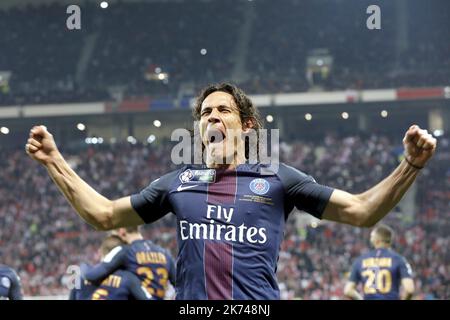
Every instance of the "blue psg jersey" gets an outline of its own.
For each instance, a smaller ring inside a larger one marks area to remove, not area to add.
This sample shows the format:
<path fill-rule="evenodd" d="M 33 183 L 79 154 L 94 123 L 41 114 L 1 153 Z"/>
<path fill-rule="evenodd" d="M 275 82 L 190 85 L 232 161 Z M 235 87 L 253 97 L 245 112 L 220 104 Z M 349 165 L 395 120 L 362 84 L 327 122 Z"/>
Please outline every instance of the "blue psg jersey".
<path fill-rule="evenodd" d="M 13 300 L 22 300 L 23 298 L 19 275 L 11 268 L 4 265 L 0 265 L 0 300 L 6 299 Z"/>
<path fill-rule="evenodd" d="M 165 297 L 167 286 L 167 282 L 170 281 L 174 286 L 175 282 L 175 264 L 171 255 L 166 249 L 156 245 L 151 240 L 137 240 L 128 246 L 123 266 L 128 270 L 138 275 L 148 292 L 156 300 L 161 300 Z"/>
<path fill-rule="evenodd" d="M 334 189 L 318 184 L 312 177 L 281 163 L 278 171 L 270 175 L 261 173 L 262 165 L 239 165 L 235 170 L 209 169 L 203 166 L 186 166 L 170 173 L 156 180 L 139 193 L 131 196 L 132 206 L 146 223 L 152 222 L 171 212 L 177 216 L 177 227 L 178 249 L 176 298 L 184 299 L 279 299 L 279 291 L 276 279 L 276 268 L 280 246 L 284 235 L 284 224 L 290 212 L 296 207 L 320 218 Z"/>
<path fill-rule="evenodd" d="M 72 289 L 69 294 L 69 300 L 90 300 L 92 294 L 97 288 L 98 287 L 92 284 L 88 281 L 82 278 L 80 282 L 80 286 L 77 290 L 77 288 Z"/>
<path fill-rule="evenodd" d="M 80 264 L 81 272 L 79 281 L 78 285 L 80 286 L 72 289 L 69 294 L 69 300 L 90 300 L 92 294 L 97 288 L 98 287 L 94 284 L 85 279 L 85 273 L 91 268 L 93 267 L 88 264 L 83 262 L 81 263 Z"/>
<path fill-rule="evenodd" d="M 400 299 L 399 292 L 402 278 L 412 278 L 412 270 L 405 258 L 390 249 L 385 248 L 381 248 L 370 251 L 358 258 L 353 265 L 349 280 L 357 284 L 361 282 L 363 285 L 364 299 L 369 300 L 396 300 Z"/>
<path fill-rule="evenodd" d="M 136 240 L 129 245 L 123 246 L 119 246 L 111 250 L 101 263 L 89 269 L 84 275 L 86 279 L 94 283 L 98 283 L 116 270 L 120 268 L 127 270 L 137 276 L 141 282 L 141 285 L 154 300 L 161 300 L 165 298 L 168 280 L 175 286 L 175 264 L 172 257 L 168 251 L 149 240 Z"/>
<path fill-rule="evenodd" d="M 141 286 L 141 281 L 136 275 L 128 271 L 122 270 L 119 269 L 102 281 L 102 282 L 89 298 L 92 300 L 151 300 L 152 297 L 145 288 Z"/>

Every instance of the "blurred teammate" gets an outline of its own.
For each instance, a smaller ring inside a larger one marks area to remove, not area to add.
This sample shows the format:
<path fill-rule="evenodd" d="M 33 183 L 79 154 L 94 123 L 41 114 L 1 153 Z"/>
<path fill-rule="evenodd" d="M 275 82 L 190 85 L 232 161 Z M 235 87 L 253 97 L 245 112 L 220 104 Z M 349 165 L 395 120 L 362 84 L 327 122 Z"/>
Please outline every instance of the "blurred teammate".
<path fill-rule="evenodd" d="M 92 284 L 88 281 L 84 279 L 83 274 L 90 267 L 87 263 L 82 263 L 81 262 L 80 267 L 82 271 L 80 276 L 81 276 L 80 282 L 79 284 L 80 288 L 75 288 L 71 290 L 69 296 L 69 300 L 90 300 L 93 292 L 97 289 L 97 286 Z"/>
<path fill-rule="evenodd" d="M 20 279 L 16 272 L 11 268 L 0 264 L 0 300 L 22 300 L 23 296 L 21 286 Z"/>
<path fill-rule="evenodd" d="M 175 264 L 172 257 L 168 251 L 156 245 L 152 241 L 143 239 L 143 238 L 137 227 L 131 227 L 127 228 L 120 228 L 116 233 L 123 241 L 129 245 L 115 248 L 101 263 L 90 269 L 85 273 L 85 278 L 93 283 L 100 281 L 106 276 L 117 269 L 122 268 L 138 276 L 142 285 L 154 300 L 161 300 L 165 298 L 168 282 L 175 286 Z"/>
<path fill-rule="evenodd" d="M 279 299 L 280 295 L 276 277 L 277 261 L 286 219 L 294 207 L 320 218 L 361 227 L 372 226 L 386 215 L 400 200 L 435 151 L 436 141 L 428 132 L 414 125 L 406 131 L 403 141 L 405 158 L 389 176 L 370 189 L 359 194 L 353 194 L 319 184 L 310 176 L 280 162 L 278 169 L 269 174 L 271 168 L 261 163 L 249 164 L 245 150 L 255 150 L 255 142 L 246 143 L 245 135 L 262 129 L 257 110 L 249 98 L 238 88 L 229 84 L 208 86 L 199 96 L 193 110 L 194 120 L 198 122 L 199 134 L 206 156 L 202 165 L 186 165 L 157 179 L 141 192 L 115 200 L 105 198 L 88 185 L 72 170 L 58 150 L 52 135 L 42 126 L 32 127 L 26 146 L 26 151 L 31 157 L 44 165 L 51 177 L 81 217 L 100 231 L 154 222 L 170 212 L 177 216 L 178 255 L 177 272 L 177 299 Z"/>
<path fill-rule="evenodd" d="M 375 249 L 359 257 L 353 265 L 349 279 L 344 289 L 344 293 L 348 298 L 358 300 L 364 299 L 367 300 L 395 300 L 402 299 L 407 300 L 411 299 L 414 292 L 414 283 L 412 277 L 412 270 L 406 259 L 391 249 L 394 233 L 392 229 L 385 225 L 380 225 L 371 232 L 370 241 Z M 363 282 L 363 296 L 361 296 L 357 290 L 357 285 Z M 402 286 L 402 296 L 400 296 L 400 289 Z"/>
<path fill-rule="evenodd" d="M 125 270 L 116 270 L 107 275 L 103 281 L 97 286 L 88 281 L 84 275 L 90 269 L 87 265 L 84 269 L 83 276 L 83 283 L 80 289 L 75 289 L 71 291 L 70 298 L 72 300 L 151 300 L 151 295 L 141 286 L 141 282 L 137 276 L 132 273 Z M 116 251 L 121 249 L 125 243 L 117 235 L 109 235 L 103 242 L 100 249 L 103 261 L 109 261 Z"/>

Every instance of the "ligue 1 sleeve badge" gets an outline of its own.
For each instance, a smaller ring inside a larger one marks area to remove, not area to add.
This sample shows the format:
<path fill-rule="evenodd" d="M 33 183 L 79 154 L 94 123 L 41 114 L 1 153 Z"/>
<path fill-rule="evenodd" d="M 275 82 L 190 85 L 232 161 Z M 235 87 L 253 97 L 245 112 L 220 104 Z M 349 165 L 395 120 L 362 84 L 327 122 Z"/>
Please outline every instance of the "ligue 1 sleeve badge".
<path fill-rule="evenodd" d="M 6 288 L 9 289 L 11 285 L 11 283 L 10 279 L 6 277 L 2 277 L 1 280 L 1 285 Z"/>
<path fill-rule="evenodd" d="M 261 195 L 262 195 L 266 194 L 269 190 L 270 186 L 269 182 L 264 179 L 258 178 L 251 181 L 249 186 L 251 191 L 256 194 Z"/>
<path fill-rule="evenodd" d="M 186 183 L 193 179 L 194 175 L 191 170 L 187 169 L 187 170 L 180 174 L 179 178 L 182 183 Z"/>

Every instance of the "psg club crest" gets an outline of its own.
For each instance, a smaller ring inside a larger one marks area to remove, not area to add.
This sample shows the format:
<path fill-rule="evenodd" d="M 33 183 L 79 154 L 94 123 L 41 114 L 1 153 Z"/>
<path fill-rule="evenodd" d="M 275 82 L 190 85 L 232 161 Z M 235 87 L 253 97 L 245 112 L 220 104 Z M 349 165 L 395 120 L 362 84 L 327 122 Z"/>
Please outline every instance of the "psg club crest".
<path fill-rule="evenodd" d="M 186 183 L 192 180 L 194 176 L 194 175 L 191 170 L 187 169 L 187 170 L 180 174 L 179 178 L 182 183 Z"/>
<path fill-rule="evenodd" d="M 11 285 L 11 283 L 10 279 L 6 277 L 2 277 L 1 280 L 1 285 L 6 288 L 9 289 Z"/>
<path fill-rule="evenodd" d="M 249 186 L 250 186 L 250 190 L 254 193 L 259 195 L 263 195 L 267 193 L 269 191 L 270 185 L 265 179 L 258 178 L 253 180 L 252 180 Z"/>

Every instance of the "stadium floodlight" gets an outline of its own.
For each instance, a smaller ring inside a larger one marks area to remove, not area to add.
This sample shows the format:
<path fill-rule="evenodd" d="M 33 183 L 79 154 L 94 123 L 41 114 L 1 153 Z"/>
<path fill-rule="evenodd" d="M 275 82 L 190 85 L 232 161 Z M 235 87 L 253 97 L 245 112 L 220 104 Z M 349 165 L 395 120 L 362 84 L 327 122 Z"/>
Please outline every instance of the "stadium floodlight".
<path fill-rule="evenodd" d="M 446 99 L 450 98 L 450 86 L 448 86 L 444 88 L 444 94 L 445 98 L 448 98 Z"/>
<path fill-rule="evenodd" d="M 271 116 L 270 114 L 266 116 L 266 120 L 267 122 L 272 123 L 274 119 L 272 115 Z"/>
<path fill-rule="evenodd" d="M 91 144 L 92 143 L 92 139 L 90 137 L 86 137 L 88 138 L 85 138 L 85 143 L 87 144 Z"/>
<path fill-rule="evenodd" d="M 342 112 L 341 117 L 342 115 L 342 118 L 346 120 L 347 119 L 349 118 L 349 114 L 346 112 Z"/>
<path fill-rule="evenodd" d="M 151 134 L 147 139 L 147 141 L 149 144 L 153 143 L 156 139 L 155 135 Z"/>
<path fill-rule="evenodd" d="M 384 110 L 382 110 L 381 113 L 380 113 L 383 118 L 386 118 L 388 115 L 388 111 Z"/>
<path fill-rule="evenodd" d="M 132 136 L 128 136 L 127 139 L 127 141 L 131 144 L 136 144 L 137 142 L 136 138 Z"/>
<path fill-rule="evenodd" d="M 93 144 L 97 144 L 98 142 L 98 138 L 97 137 L 93 137 L 91 140 L 92 145 Z"/>
<path fill-rule="evenodd" d="M 104 139 L 101 137 L 98 138 L 98 143 L 101 144 L 104 142 Z"/>
<path fill-rule="evenodd" d="M 108 7 L 109 5 L 107 1 L 103 1 L 100 3 L 100 7 L 103 9 L 109 8 Z"/>
<path fill-rule="evenodd" d="M 162 72 L 162 69 L 159 67 L 157 67 L 150 72 L 146 72 L 144 75 L 145 79 L 149 81 L 161 81 L 164 83 L 168 83 L 169 79 L 169 73 L 165 72 Z"/>
<path fill-rule="evenodd" d="M 154 126 L 159 128 L 160 126 L 161 128 L 161 121 L 157 120 L 154 120 L 153 123 Z"/>
<path fill-rule="evenodd" d="M 83 131 L 87 128 L 86 127 L 83 123 L 78 123 L 77 125 L 77 129 L 81 131 Z"/>
<path fill-rule="evenodd" d="M 9 128 L 5 127 L 1 127 L 0 130 L 1 133 L 6 135 L 9 134 L 10 131 Z"/>
<path fill-rule="evenodd" d="M 439 129 L 433 131 L 433 135 L 436 137 L 439 137 L 444 135 L 444 131 Z"/>
<path fill-rule="evenodd" d="M 305 119 L 308 121 L 311 121 L 312 119 L 312 115 L 310 113 L 306 113 L 305 115 Z"/>
<path fill-rule="evenodd" d="M 200 51 L 201 55 L 206 55 L 207 54 L 207 50 L 204 48 L 203 47 Z"/>

